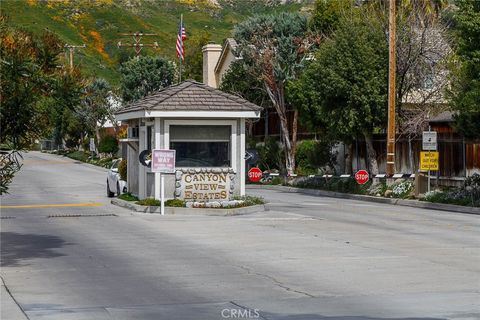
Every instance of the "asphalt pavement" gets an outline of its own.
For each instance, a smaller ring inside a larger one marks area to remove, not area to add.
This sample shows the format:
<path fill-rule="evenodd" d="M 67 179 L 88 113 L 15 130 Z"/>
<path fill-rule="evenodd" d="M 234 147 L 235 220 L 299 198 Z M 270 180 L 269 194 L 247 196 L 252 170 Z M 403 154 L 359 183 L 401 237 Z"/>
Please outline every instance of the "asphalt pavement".
<path fill-rule="evenodd" d="M 246 190 L 269 200 L 269 211 L 241 216 L 167 215 L 133 213 L 110 204 L 106 194 L 106 170 L 57 156 L 31 152 L 25 155 L 24 167 L 16 177 L 8 195 L 1 197 L 1 246 L 2 308 L 1 319 L 47 319 L 60 320 L 121 319 L 214 320 L 218 319 L 361 320 L 401 320 L 480 319 L 480 216 L 288 193 L 275 190 Z"/>

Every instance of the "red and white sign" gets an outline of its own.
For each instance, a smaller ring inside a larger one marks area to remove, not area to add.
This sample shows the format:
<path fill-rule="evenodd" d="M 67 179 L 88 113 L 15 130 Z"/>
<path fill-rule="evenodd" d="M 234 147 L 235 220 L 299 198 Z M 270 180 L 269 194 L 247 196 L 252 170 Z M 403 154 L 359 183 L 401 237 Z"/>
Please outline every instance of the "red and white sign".
<path fill-rule="evenodd" d="M 358 184 L 362 184 L 362 185 L 368 182 L 369 180 L 369 173 L 365 170 L 359 170 L 355 175 L 355 179 Z"/>
<path fill-rule="evenodd" d="M 152 151 L 152 157 L 151 170 L 152 172 L 169 173 L 175 173 L 175 150 L 156 149 Z"/>
<path fill-rule="evenodd" d="M 253 182 L 258 182 L 261 180 L 262 176 L 263 175 L 261 170 L 257 167 L 252 167 L 248 172 L 248 176 L 250 181 Z"/>

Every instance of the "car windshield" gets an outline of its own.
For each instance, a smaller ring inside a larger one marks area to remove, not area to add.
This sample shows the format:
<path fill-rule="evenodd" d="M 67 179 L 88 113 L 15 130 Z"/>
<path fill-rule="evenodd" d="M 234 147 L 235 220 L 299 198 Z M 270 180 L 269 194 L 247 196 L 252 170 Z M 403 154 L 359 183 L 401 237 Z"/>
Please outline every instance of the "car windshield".
<path fill-rule="evenodd" d="M 118 167 L 119 162 L 120 162 L 119 160 L 115 160 L 112 164 L 111 169 L 117 169 Z"/>

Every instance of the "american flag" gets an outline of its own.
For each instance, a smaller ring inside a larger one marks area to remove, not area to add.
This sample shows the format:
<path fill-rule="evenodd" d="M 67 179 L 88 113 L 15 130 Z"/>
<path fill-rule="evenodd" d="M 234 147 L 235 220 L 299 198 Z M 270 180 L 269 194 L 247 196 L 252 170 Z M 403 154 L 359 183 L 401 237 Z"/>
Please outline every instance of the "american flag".
<path fill-rule="evenodd" d="M 183 19 L 181 19 L 181 20 L 178 33 L 177 35 L 176 48 L 176 53 L 177 57 L 183 60 L 184 60 L 185 53 L 184 50 L 184 46 L 183 42 L 186 38 L 186 34 L 185 29 L 183 23 Z"/>

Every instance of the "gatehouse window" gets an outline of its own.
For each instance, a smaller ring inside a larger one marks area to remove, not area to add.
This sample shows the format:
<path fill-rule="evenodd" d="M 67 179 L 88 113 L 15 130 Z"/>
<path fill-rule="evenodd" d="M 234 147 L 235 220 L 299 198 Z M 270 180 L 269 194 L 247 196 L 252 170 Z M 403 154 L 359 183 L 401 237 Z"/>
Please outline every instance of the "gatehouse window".
<path fill-rule="evenodd" d="M 176 167 L 231 167 L 231 125 L 170 125 L 169 129 L 170 141 L 170 149 L 176 150 Z"/>

